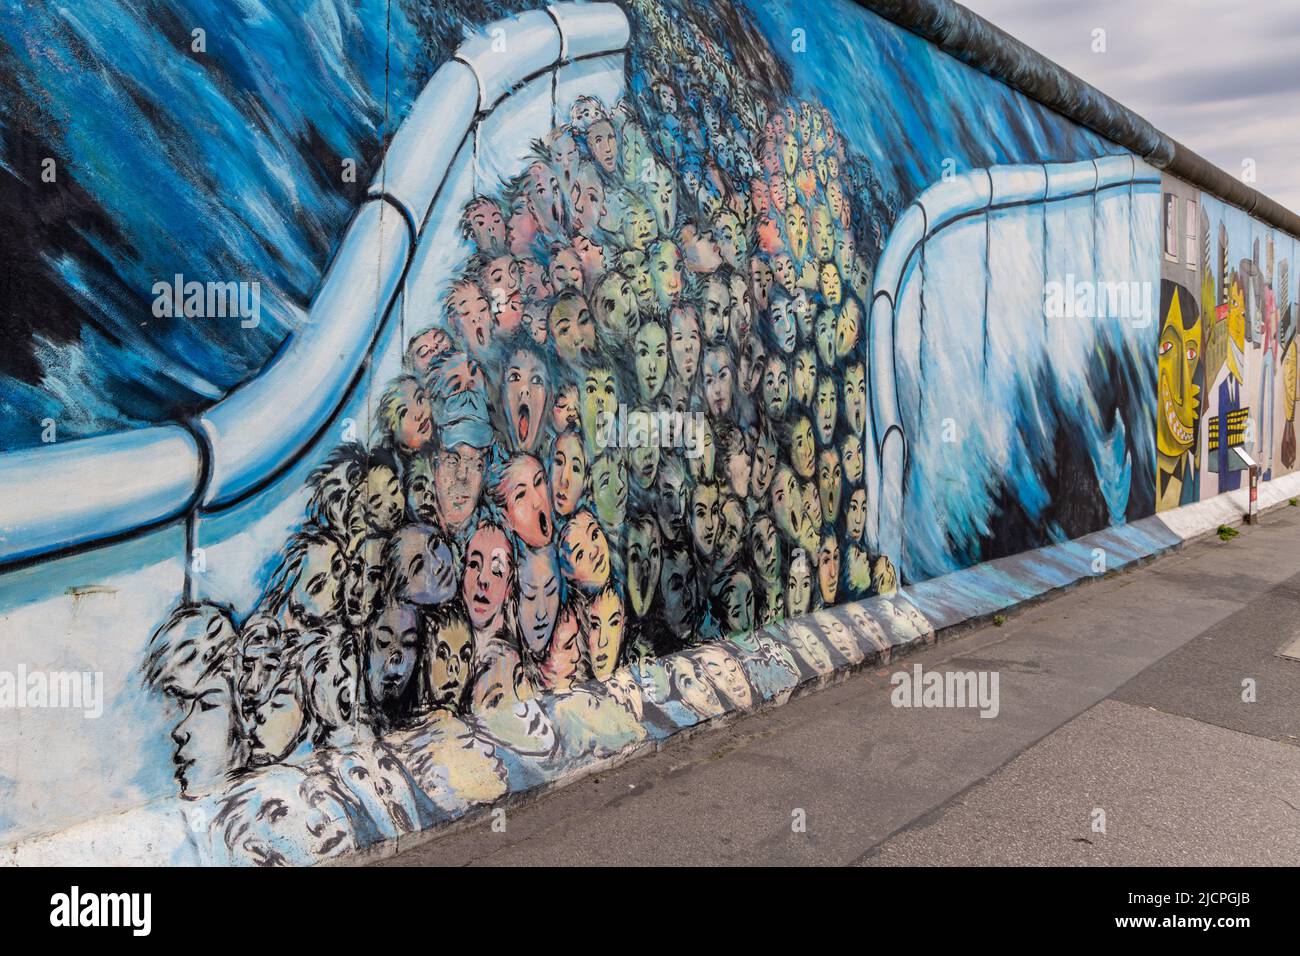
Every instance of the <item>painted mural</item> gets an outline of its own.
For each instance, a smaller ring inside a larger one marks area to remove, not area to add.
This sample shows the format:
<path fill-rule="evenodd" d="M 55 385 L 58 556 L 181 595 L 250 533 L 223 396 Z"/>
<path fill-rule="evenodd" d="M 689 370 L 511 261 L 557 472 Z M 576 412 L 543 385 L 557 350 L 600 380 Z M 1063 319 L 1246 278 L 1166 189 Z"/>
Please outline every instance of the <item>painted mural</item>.
<path fill-rule="evenodd" d="M 152 636 L 144 676 L 149 687 L 180 704 L 173 758 L 181 794 L 197 796 L 233 777 L 236 795 L 258 790 L 273 764 L 332 766 L 344 746 L 351 759 L 405 766 L 395 733 L 424 746 L 432 731 L 458 739 L 480 733 L 489 742 L 460 756 L 485 783 L 480 800 L 505 792 L 493 746 L 536 764 L 612 751 L 647 735 L 641 693 L 655 660 L 698 646 L 699 652 L 675 662 L 651 695 L 668 727 L 788 691 L 805 678 L 831 672 L 831 643 L 808 625 L 792 625 L 790 649 L 755 629 L 897 588 L 892 563 L 866 549 L 864 306 L 870 275 L 861 240 L 861 167 L 821 103 L 775 97 L 748 82 L 725 33 L 711 38 L 698 18 L 652 5 L 633 11 L 638 43 L 629 58 L 628 96 L 614 103 L 581 94 L 512 178 L 466 202 L 458 213 L 470 251 L 443 299 L 422 308 L 427 324 L 409 337 L 401 373 L 376 392 L 373 439 L 339 445 L 311 477 L 307 510 L 252 607 L 182 604 Z M 407 805 L 384 818 L 389 830 L 431 823 Z M 865 652 L 846 636 L 840 656 L 859 661 Z M 892 646 L 874 626 L 873 654 Z"/>
<path fill-rule="evenodd" d="M 1118 149 L 846 1 L 799 6 L 767 0 L 626 0 L 630 42 L 601 77 L 544 79 L 550 94 L 511 114 L 528 135 L 495 129 L 511 148 L 470 137 L 472 188 L 438 201 L 421 238 L 450 258 L 435 282 L 413 274 L 348 403 L 349 435 L 328 427 L 292 471 L 248 500 L 196 510 L 157 534 L 176 555 L 101 550 L 59 574 L 148 579 L 105 611 L 115 623 L 74 648 L 110 675 L 110 718 L 69 743 L 55 730 L 28 730 L 23 745 L 117 749 L 75 794 L 0 754 L 0 841 L 143 805 L 141 831 L 181 817 L 189 860 L 270 865 L 318 862 L 450 820 L 728 712 L 755 708 L 933 638 L 935 626 L 908 588 L 951 571 L 1123 524 L 1234 486 L 1232 448 L 1250 443 L 1275 472 L 1295 465 L 1294 248 L 1205 199 L 1195 213 L 1195 266 L 1158 254 L 1157 204 L 1131 183 L 998 211 L 934 237 L 892 295 L 917 301 L 892 357 L 870 351 L 876 270 L 906 206 L 953 171 L 1047 169 L 1119 154 Z M 353 206 L 423 85 L 469 35 L 533 2 L 319 3 L 307 30 L 295 5 L 270 3 L 253 36 L 151 81 L 125 57 L 92 94 L 69 80 L 68 63 L 101 56 L 115 30 L 134 51 L 180 41 L 209 4 L 187 0 L 167 15 L 148 3 L 74 24 L 52 7 L 2 35 L 12 101 L 48 124 L 21 123 L 1 102 L 7 160 L 39 150 L 78 159 L 66 233 L 51 214 L 8 234 L 25 287 L 63 327 L 5 314 L 18 349 L 0 367 L 0 439 L 8 450 L 37 444 L 42 416 L 55 415 L 72 438 L 179 420 L 257 374 L 300 322 Z M 266 321 L 251 329 L 186 322 L 183 311 L 136 322 L 142 276 L 209 273 L 216 265 L 265 278 Z M 53 652 L 95 617 L 26 567 L 0 573 L 0 621 L 28 656 Z M 1157 323 L 1044 314 L 1042 283 L 1076 278 L 1160 286 Z M 73 109 L 86 96 L 104 116 L 144 117 L 161 147 L 137 205 L 88 153 L 129 164 L 136 145 Z M 881 487 L 872 381 L 896 382 L 908 451 L 900 486 Z M 223 159 L 196 160 L 172 109 L 220 115 Z M 179 245 L 159 223 L 160 209 L 228 211 Z M 885 503 L 904 515 L 899 552 L 882 553 L 872 522 Z M 268 35 L 306 46 L 283 64 L 263 59 Z M 357 155 L 360 175 L 340 185 L 326 172 Z M 50 200 L 6 179 L 13 206 Z M 42 608 L 63 600 L 74 608 L 43 632 Z M 194 570 L 194 543 L 210 545 L 212 569 Z M 1178 225 L 1177 255 L 1194 251 Z M 139 102 L 154 81 L 162 103 Z"/>
<path fill-rule="evenodd" d="M 1247 487 L 1249 462 L 1257 463 L 1262 481 L 1293 471 L 1296 465 L 1296 289 L 1291 267 L 1296 251 L 1294 239 L 1277 230 L 1262 228 L 1244 213 L 1175 180 L 1166 177 L 1164 199 L 1161 323 L 1158 357 L 1159 378 L 1158 449 L 1160 465 L 1157 492 L 1161 510 Z"/>

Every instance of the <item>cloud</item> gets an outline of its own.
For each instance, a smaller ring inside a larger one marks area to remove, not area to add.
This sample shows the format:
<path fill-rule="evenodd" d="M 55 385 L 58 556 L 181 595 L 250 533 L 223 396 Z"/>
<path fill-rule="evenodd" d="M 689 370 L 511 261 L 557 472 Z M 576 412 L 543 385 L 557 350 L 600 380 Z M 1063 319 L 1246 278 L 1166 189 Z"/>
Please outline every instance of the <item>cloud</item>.
<path fill-rule="evenodd" d="M 1271 0 L 1242 0 L 1228 5 L 1215 0 L 1168 0 L 1156 5 L 1130 0 L 962 0 L 966 6 L 1146 118 L 1159 129 L 1237 176 L 1246 157 L 1256 161 L 1256 188 L 1293 210 L 1300 210 L 1300 124 L 1294 120 L 1294 104 L 1300 91 L 1300 63 L 1296 55 L 1300 33 L 1300 7 L 1285 8 Z M 1094 52 L 1094 30 L 1105 30 L 1105 52 Z"/>

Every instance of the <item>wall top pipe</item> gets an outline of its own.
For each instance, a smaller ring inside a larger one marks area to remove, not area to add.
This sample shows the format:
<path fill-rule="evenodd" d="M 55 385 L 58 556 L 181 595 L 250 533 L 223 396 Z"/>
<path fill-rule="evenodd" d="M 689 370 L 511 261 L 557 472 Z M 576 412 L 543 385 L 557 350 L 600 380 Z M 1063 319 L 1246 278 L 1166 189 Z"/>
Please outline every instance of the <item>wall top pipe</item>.
<path fill-rule="evenodd" d="M 1144 158 L 1147 162 L 1210 193 L 1273 226 L 1300 238 L 1300 216 L 1235 178 L 1153 126 L 1149 121 L 953 0 L 855 0 L 859 5 L 927 40 L 954 57 Z"/>

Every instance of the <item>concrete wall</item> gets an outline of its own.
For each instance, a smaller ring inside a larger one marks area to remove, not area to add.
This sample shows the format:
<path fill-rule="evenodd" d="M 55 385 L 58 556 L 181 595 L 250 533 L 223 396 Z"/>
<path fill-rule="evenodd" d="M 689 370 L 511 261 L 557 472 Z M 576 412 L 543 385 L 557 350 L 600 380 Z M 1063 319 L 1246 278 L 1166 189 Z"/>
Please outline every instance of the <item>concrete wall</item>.
<path fill-rule="evenodd" d="M 0 838 L 17 862 L 77 858 L 214 863 L 309 863 L 384 844 L 618 759 L 704 721 L 769 703 L 933 636 L 936 629 L 1085 575 L 1100 547 L 1120 566 L 1183 540 L 1153 513 L 1231 489 L 1211 459 L 1210 423 L 1252 408 L 1249 446 L 1274 478 L 1295 465 L 1295 241 L 1196 191 L 885 20 L 841 0 L 802 12 L 739 1 L 636 3 L 540 7 L 474 30 L 402 115 L 379 170 L 336 249 L 303 325 L 252 379 L 185 421 L 0 455 Z M 87 677 L 87 699 L 37 702 L 11 692 L 71 672 Z M 1182 417 L 1167 429 L 1166 392 Z"/>

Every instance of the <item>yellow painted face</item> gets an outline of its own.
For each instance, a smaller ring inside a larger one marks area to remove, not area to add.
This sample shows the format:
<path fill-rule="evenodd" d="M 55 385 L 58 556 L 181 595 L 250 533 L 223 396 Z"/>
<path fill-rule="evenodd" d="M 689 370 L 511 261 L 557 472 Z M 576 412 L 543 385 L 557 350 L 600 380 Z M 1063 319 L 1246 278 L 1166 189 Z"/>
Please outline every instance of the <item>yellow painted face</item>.
<path fill-rule="evenodd" d="M 1244 381 L 1244 369 L 1242 365 L 1245 347 L 1245 314 L 1244 293 L 1238 281 L 1234 277 L 1229 288 L 1228 331 L 1230 343 L 1228 362 L 1231 373 L 1239 382 Z"/>
<path fill-rule="evenodd" d="M 1164 320 L 1158 347 L 1159 399 L 1157 442 L 1160 453 L 1173 459 L 1190 450 L 1194 441 L 1199 407 L 1199 388 L 1194 383 L 1194 376 L 1200 361 L 1202 346 L 1202 323 L 1198 315 L 1189 327 L 1184 319 L 1180 295 L 1175 294 L 1171 299 L 1169 308 Z"/>

